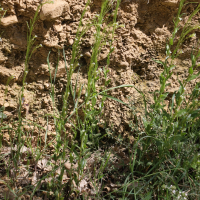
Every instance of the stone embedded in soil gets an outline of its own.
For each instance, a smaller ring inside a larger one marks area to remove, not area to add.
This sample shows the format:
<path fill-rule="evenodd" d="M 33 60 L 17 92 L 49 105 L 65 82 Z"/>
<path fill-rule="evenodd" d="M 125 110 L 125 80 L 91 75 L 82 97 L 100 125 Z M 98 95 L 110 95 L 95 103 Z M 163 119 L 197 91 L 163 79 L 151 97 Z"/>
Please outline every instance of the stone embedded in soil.
<path fill-rule="evenodd" d="M 124 68 L 128 68 L 129 64 L 128 62 L 120 62 L 119 65 L 119 67 Z"/>
<path fill-rule="evenodd" d="M 48 4 L 48 3 L 44 5 L 43 6 L 40 13 L 40 19 L 43 20 L 51 20 L 59 17 L 65 12 L 69 12 L 70 8 L 69 9 L 69 4 L 66 2 L 62 0 L 55 0 L 53 4 Z"/>
<path fill-rule="evenodd" d="M 162 1 L 163 6 L 164 5 L 171 6 L 177 6 L 178 2 L 178 0 L 166 0 Z"/>
<path fill-rule="evenodd" d="M 69 45 L 73 45 L 74 41 L 73 39 L 69 39 L 69 41 L 68 39 Z"/>
<path fill-rule="evenodd" d="M 16 15 L 12 15 L 12 16 L 5 17 L 1 19 L 1 24 L 4 26 L 8 26 L 12 24 L 18 23 L 18 20 Z"/>
<path fill-rule="evenodd" d="M 56 31 L 58 32 L 62 32 L 63 28 L 63 27 L 60 23 L 59 25 L 55 25 L 53 26 Z"/>

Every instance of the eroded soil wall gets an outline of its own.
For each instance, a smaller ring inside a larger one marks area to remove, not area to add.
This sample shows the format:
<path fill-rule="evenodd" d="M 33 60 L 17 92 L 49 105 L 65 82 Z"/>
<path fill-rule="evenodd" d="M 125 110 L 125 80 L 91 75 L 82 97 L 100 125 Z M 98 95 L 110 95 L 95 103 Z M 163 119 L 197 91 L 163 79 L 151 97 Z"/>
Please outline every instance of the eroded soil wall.
<path fill-rule="evenodd" d="M 115 49 L 111 56 L 109 69 L 110 87 L 118 86 L 124 84 L 132 84 L 140 90 L 146 93 L 148 101 L 152 103 L 152 96 L 147 93 L 159 89 L 159 75 L 162 71 L 162 66 L 154 62 L 153 59 L 159 59 L 163 60 L 165 57 L 165 45 L 173 30 L 173 18 L 176 16 L 179 4 L 179 0 L 122 0 L 118 13 L 117 20 L 118 24 L 125 26 L 117 29 L 113 46 Z M 50 63 L 52 71 L 55 69 L 58 58 L 58 50 L 60 50 L 60 58 L 56 82 L 56 90 L 58 110 L 61 106 L 62 102 L 62 94 L 64 90 L 66 82 L 66 74 L 62 50 L 64 47 L 67 63 L 71 57 L 71 48 L 73 44 L 81 15 L 86 4 L 86 0 L 55 0 L 54 3 L 42 8 L 39 15 L 40 17 L 35 25 L 34 34 L 37 36 L 35 45 L 42 44 L 42 47 L 37 49 L 33 54 L 29 64 L 29 69 L 26 81 L 25 92 L 25 105 L 29 106 L 25 109 L 24 114 L 29 120 L 34 121 L 45 127 L 46 125 L 45 114 L 53 112 L 52 103 L 50 96 L 50 90 L 49 71 L 47 63 L 47 57 L 50 51 Z M 33 18 L 39 4 L 40 0 L 1 0 L 1 5 L 7 12 L 1 22 L 0 29 L 1 38 L 0 45 L 0 106 L 5 106 L 5 113 L 8 117 L 7 120 L 17 118 L 18 101 L 19 93 L 22 83 L 26 50 L 27 46 L 27 22 Z M 132 118 L 130 109 L 119 103 L 108 99 L 105 103 L 105 119 L 117 132 L 126 134 L 129 130 L 129 123 Z M 178 89 L 177 73 L 180 79 L 186 78 L 190 62 L 190 55 L 192 47 L 196 45 L 200 35 L 200 31 L 194 31 L 197 36 L 187 39 L 182 47 L 182 53 L 176 61 L 176 67 L 170 81 L 170 86 L 167 90 L 171 93 Z M 87 83 L 87 69 L 91 54 L 91 48 L 94 42 L 93 31 L 91 30 L 86 35 L 81 45 L 81 49 L 83 57 L 80 61 L 81 65 L 79 83 Z M 142 112 L 143 108 L 142 103 L 142 98 L 134 88 L 130 87 L 112 91 L 109 94 L 118 98 L 127 104 L 130 98 L 136 107 L 138 112 Z M 84 17 L 85 20 L 94 18 L 100 9 L 101 1 L 97 0 L 93 0 Z M 99 60 L 99 69 L 106 65 L 106 58 L 109 52 L 109 46 L 105 46 L 102 50 Z M 184 15 L 180 26 L 183 27 L 189 15 L 194 9 L 195 5 L 188 4 L 184 8 Z M 199 12 L 192 22 L 193 24 L 197 23 L 200 17 Z M 14 77 L 7 87 L 6 85 L 10 76 Z M 73 76 L 72 82 L 76 80 L 77 71 Z M 99 87 L 103 82 L 103 75 L 99 82 Z M 6 87 L 8 91 L 5 97 L 5 93 Z M 53 126 L 53 119 L 49 123 Z"/>

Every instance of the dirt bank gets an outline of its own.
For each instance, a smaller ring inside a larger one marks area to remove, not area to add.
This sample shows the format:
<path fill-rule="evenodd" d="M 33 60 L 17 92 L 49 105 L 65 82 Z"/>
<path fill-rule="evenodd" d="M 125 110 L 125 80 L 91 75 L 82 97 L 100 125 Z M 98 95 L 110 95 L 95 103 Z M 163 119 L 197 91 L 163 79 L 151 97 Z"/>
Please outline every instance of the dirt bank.
<path fill-rule="evenodd" d="M 179 4 L 179 0 L 122 0 L 117 19 L 118 23 L 125 26 L 117 29 L 113 46 L 115 49 L 111 56 L 109 68 L 110 87 L 118 86 L 124 84 L 132 84 L 145 93 L 149 102 L 153 102 L 149 93 L 159 88 L 159 75 L 162 71 L 162 67 L 151 59 L 165 59 L 165 44 L 173 29 L 173 19 L 176 15 Z M 47 62 L 47 56 L 51 50 L 50 61 L 52 70 L 55 69 L 58 56 L 58 50 L 60 50 L 60 59 L 58 69 L 56 85 L 57 104 L 59 110 L 61 103 L 62 95 L 66 82 L 66 74 L 62 50 L 64 47 L 67 62 L 69 62 L 71 55 L 71 48 L 73 44 L 81 15 L 87 0 L 55 0 L 53 5 L 51 4 L 43 6 L 40 12 L 39 19 L 35 25 L 34 34 L 37 36 L 35 45 L 42 44 L 42 47 L 37 49 L 33 54 L 29 64 L 29 69 L 25 89 L 25 103 L 24 114 L 29 120 L 34 121 L 45 127 L 46 121 L 43 116 L 53 111 L 50 95 L 50 89 L 49 72 Z M 7 119 L 17 118 L 18 100 L 19 92 L 21 87 L 23 74 L 27 41 L 27 26 L 26 22 L 33 18 L 39 4 L 40 0 L 1 0 L 1 7 L 7 11 L 1 23 L 0 28 L 1 39 L 0 44 L 0 106 L 5 106 Z M 105 104 L 105 120 L 119 133 L 125 134 L 129 129 L 129 122 L 133 118 L 129 108 L 117 102 L 108 99 Z M 195 31 L 196 36 L 186 40 L 182 48 L 182 53 L 176 61 L 176 68 L 170 82 L 170 87 L 169 92 L 175 91 L 179 85 L 176 76 L 178 73 L 180 79 L 186 78 L 190 61 L 190 53 L 192 48 L 197 42 L 200 35 L 200 31 Z M 80 76 L 79 80 L 82 84 L 87 82 L 87 68 L 91 54 L 91 48 L 93 44 L 93 32 L 90 30 L 81 45 L 81 49 L 83 56 L 81 60 Z M 111 91 L 110 95 L 114 96 L 127 103 L 131 100 L 134 104 L 139 112 L 142 112 L 142 98 L 135 89 L 130 87 Z M 85 15 L 84 20 L 93 18 L 99 11 L 102 2 L 98 0 L 93 0 Z M 99 61 L 99 68 L 105 67 L 109 46 L 102 49 Z M 190 14 L 194 9 L 194 5 L 189 5 L 184 7 L 184 12 Z M 187 19 L 187 14 L 183 16 L 182 27 Z M 192 23 L 198 22 L 200 15 L 199 13 Z M 7 87 L 7 80 L 12 76 L 14 77 Z M 72 82 L 75 81 L 78 71 L 73 76 Z M 103 75 L 99 82 L 99 86 L 103 83 Z M 6 88 L 9 88 L 5 97 Z M 50 123 L 53 127 L 53 119 Z"/>

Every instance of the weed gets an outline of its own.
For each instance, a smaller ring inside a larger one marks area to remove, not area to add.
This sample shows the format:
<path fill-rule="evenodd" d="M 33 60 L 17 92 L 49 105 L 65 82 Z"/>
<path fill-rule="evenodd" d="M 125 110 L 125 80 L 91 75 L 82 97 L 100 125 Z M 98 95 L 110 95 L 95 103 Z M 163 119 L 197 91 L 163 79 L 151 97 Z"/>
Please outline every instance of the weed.
<path fill-rule="evenodd" d="M 152 189 L 159 188 L 159 185 L 168 183 L 170 185 L 176 184 L 179 191 L 183 191 L 188 185 L 192 184 L 194 188 L 190 188 L 191 191 L 199 187 L 198 181 L 199 169 L 196 164 L 195 167 L 190 163 L 199 163 L 197 158 L 199 146 L 198 142 L 199 138 L 199 115 L 200 117 L 199 103 L 198 99 L 200 94 L 199 89 L 200 84 L 197 82 L 191 93 L 186 94 L 186 88 L 189 82 L 199 77 L 200 72 L 195 72 L 195 70 L 198 66 L 197 61 L 200 56 L 199 46 L 191 52 L 191 58 L 192 64 L 188 71 L 188 76 L 185 80 L 181 81 L 178 79 L 180 86 L 178 91 L 174 92 L 170 100 L 170 105 L 166 107 L 165 101 L 169 94 L 165 90 L 169 85 L 167 82 L 173 74 L 172 70 L 176 67 L 174 61 L 179 55 L 179 50 L 184 40 L 189 37 L 191 32 L 199 28 L 199 24 L 192 27 L 188 24 L 200 9 L 200 5 L 198 5 L 189 18 L 183 29 L 180 37 L 176 46 L 172 46 L 175 42 L 177 33 L 179 29 L 179 23 L 181 20 L 181 11 L 184 5 L 185 0 L 181 0 L 177 16 L 174 22 L 175 25 L 174 30 L 166 46 L 166 57 L 164 62 L 156 60 L 154 61 L 164 66 L 164 70 L 160 76 L 160 90 L 154 92 L 154 103 L 148 106 L 144 95 L 141 91 L 137 91 L 143 96 L 145 107 L 145 115 L 141 120 L 135 116 L 140 127 L 142 127 L 143 132 L 138 132 L 138 140 L 135 147 L 133 163 L 130 163 L 130 168 L 132 172 L 132 176 L 142 170 L 143 175 L 146 183 L 151 176 Z M 177 194 L 176 198 L 180 199 L 180 193 L 169 190 L 171 197 L 167 196 L 168 192 L 164 194 L 158 189 L 158 197 L 162 193 L 162 194 L 162 198 L 168 199 Z M 193 169 L 194 171 L 192 175 L 188 172 Z M 152 175 L 146 179 L 145 176 L 152 174 Z M 137 160 L 135 156 L 137 153 Z M 139 193 L 138 191 L 136 197 Z"/>
<path fill-rule="evenodd" d="M 66 90 L 63 96 L 63 101 L 62 112 L 58 113 L 59 117 L 55 119 L 55 124 L 57 131 L 55 151 L 59 152 L 61 147 L 61 143 L 67 144 L 63 148 L 68 148 L 70 152 L 70 162 L 72 166 L 75 161 L 78 161 L 78 165 L 77 170 L 70 172 L 70 177 L 71 189 L 74 179 L 77 187 L 84 177 L 83 174 L 84 167 L 85 168 L 87 159 L 90 155 L 88 146 L 92 147 L 93 146 L 98 145 L 98 140 L 100 140 L 98 132 L 98 127 L 97 125 L 100 119 L 101 114 L 106 98 L 106 88 L 109 82 L 107 79 L 108 70 L 107 68 L 110 63 L 110 55 L 113 51 L 112 44 L 113 39 L 115 30 L 118 26 L 116 22 L 117 11 L 121 1 L 117 0 L 112 23 L 103 28 L 103 23 L 107 23 L 106 19 L 109 12 L 111 8 L 109 0 L 105 0 L 102 5 L 100 14 L 96 16 L 96 18 L 91 21 L 82 28 L 82 20 L 90 1 L 86 5 L 81 17 L 78 29 L 76 34 L 75 41 L 72 47 L 72 57 L 69 66 L 68 70 L 66 60 L 67 81 Z M 77 85 L 77 81 L 74 88 L 71 84 L 71 78 L 76 68 L 78 68 L 81 55 L 79 46 L 82 38 L 84 35 L 91 27 L 95 27 L 95 42 L 92 48 L 92 54 L 88 70 L 88 80 L 87 85 Z M 97 101 L 97 97 L 100 93 L 97 93 L 96 84 L 99 78 L 99 74 L 101 69 L 98 70 L 98 57 L 100 53 L 101 49 L 106 42 L 104 36 L 106 32 L 109 27 L 112 27 L 112 36 L 109 41 L 110 48 L 110 52 L 107 59 L 107 66 L 103 68 L 103 72 L 105 79 L 105 84 L 104 89 L 101 93 L 103 96 L 98 104 L 100 105 L 96 108 Z M 68 146 L 67 138 L 61 138 L 62 133 L 66 132 L 65 126 L 66 122 L 70 122 L 72 125 L 72 129 L 74 134 L 73 139 L 74 141 L 71 143 L 70 150 Z M 70 94 L 73 99 L 74 103 L 74 111 L 70 116 L 67 112 L 68 108 L 68 101 Z M 54 80 L 52 80 L 52 76 L 50 71 L 51 87 L 52 89 L 51 91 L 52 101 L 55 102 L 54 89 L 53 83 L 55 82 L 56 73 L 54 76 Z M 83 89 L 85 89 L 85 94 L 84 101 L 80 106 L 79 101 Z M 84 118 L 80 118 L 79 113 L 80 108 L 84 114 Z M 76 141 L 78 134 L 80 139 L 80 147 Z M 56 163 L 58 156 L 62 156 L 58 153 L 54 155 Z M 73 122 L 69 120 L 75 115 Z M 49 57 L 47 61 L 49 65 Z M 64 161 L 59 159 L 61 163 Z M 50 70 L 50 64 L 48 69 Z"/>
<path fill-rule="evenodd" d="M 0 4 L 0 21 L 1 23 L 1 19 L 5 16 L 6 12 L 6 10 L 4 10 L 1 6 Z"/>
<path fill-rule="evenodd" d="M 1 19 L 5 16 L 6 12 L 6 10 L 4 10 L 1 6 L 0 4 L 0 22 L 1 24 Z M 1 34 L 3 33 L 0 33 L 0 44 L 2 41 Z"/>

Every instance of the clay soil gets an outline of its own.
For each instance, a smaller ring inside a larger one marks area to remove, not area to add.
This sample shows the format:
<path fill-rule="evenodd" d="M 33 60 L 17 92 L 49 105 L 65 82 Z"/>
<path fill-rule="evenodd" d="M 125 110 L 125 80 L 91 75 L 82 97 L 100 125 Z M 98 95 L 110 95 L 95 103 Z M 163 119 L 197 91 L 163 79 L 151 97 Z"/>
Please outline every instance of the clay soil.
<path fill-rule="evenodd" d="M 119 86 L 125 84 L 132 84 L 140 90 L 146 93 L 153 91 L 159 88 L 159 76 L 162 71 L 161 66 L 154 62 L 153 59 L 159 59 L 163 60 L 165 57 L 165 45 L 173 29 L 173 19 L 176 15 L 179 4 L 177 0 L 157 0 L 149 2 L 145 0 L 122 0 L 117 19 L 118 23 L 126 26 L 117 29 L 114 42 L 114 51 L 111 57 L 109 77 L 111 80 L 109 87 Z M 49 92 L 50 87 L 49 76 L 49 70 L 47 64 L 47 56 L 51 50 L 50 61 L 53 70 L 56 66 L 58 55 L 58 49 L 62 50 L 64 48 L 67 61 L 70 60 L 71 47 L 73 44 L 80 17 L 85 5 L 85 0 L 71 1 L 64 1 L 65 5 L 64 9 L 58 13 L 45 17 L 40 13 L 40 18 L 35 26 L 34 33 L 37 37 L 35 45 L 42 44 L 43 46 L 34 52 L 29 63 L 29 70 L 26 81 L 25 94 L 25 100 L 29 107 L 28 119 L 39 122 L 43 126 L 45 126 L 45 121 L 39 117 L 52 112 L 52 104 Z M 40 1 L 15 1 L 3 0 L 1 3 L 2 7 L 7 11 L 1 25 L 0 66 L 0 106 L 5 106 L 6 110 L 6 114 L 9 118 L 13 118 L 14 114 L 18 107 L 18 97 L 22 82 L 26 49 L 27 22 L 33 17 Z M 105 114 L 107 122 L 119 133 L 124 133 L 129 130 L 128 125 L 131 119 L 131 115 L 128 108 L 115 101 L 107 100 L 105 107 Z M 190 62 L 190 51 L 198 39 L 200 34 L 198 30 L 196 32 L 196 38 L 191 38 L 184 43 L 183 52 L 176 62 L 177 66 L 171 79 L 170 93 L 178 89 L 179 84 L 175 81 L 177 73 L 181 79 L 187 76 L 188 66 Z M 82 46 L 83 55 L 80 82 L 83 83 L 87 81 L 87 63 L 89 63 L 91 52 L 91 48 L 93 42 L 92 31 L 87 34 L 85 42 Z M 124 88 L 120 90 L 111 91 L 111 95 L 118 98 L 128 104 L 130 96 L 132 102 L 140 109 L 137 105 L 141 105 L 141 98 L 134 88 Z M 56 81 L 57 97 L 59 103 L 65 85 L 66 73 L 64 66 L 64 60 L 61 55 Z M 100 1 L 94 0 L 84 18 L 90 19 L 98 13 L 101 5 Z M 105 60 L 109 51 L 105 47 L 102 51 L 99 61 L 99 68 L 105 66 Z M 190 4 L 185 7 L 185 12 L 191 13 L 194 8 Z M 7 87 L 7 81 L 12 75 L 14 78 Z M 9 90 L 6 96 L 4 96 L 6 88 Z M 72 77 L 75 81 L 76 74 Z M 149 102 L 151 102 L 151 96 L 149 96 Z M 198 21 L 198 15 L 195 20 Z"/>

